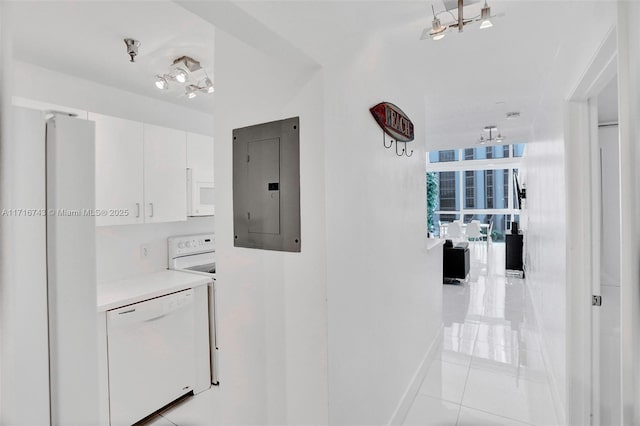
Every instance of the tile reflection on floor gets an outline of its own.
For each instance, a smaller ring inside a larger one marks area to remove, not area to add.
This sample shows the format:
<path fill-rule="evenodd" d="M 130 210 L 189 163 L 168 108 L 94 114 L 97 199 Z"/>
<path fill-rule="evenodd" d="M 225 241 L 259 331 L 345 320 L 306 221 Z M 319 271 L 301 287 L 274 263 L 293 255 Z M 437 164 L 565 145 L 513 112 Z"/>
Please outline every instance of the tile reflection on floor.
<path fill-rule="evenodd" d="M 443 285 L 443 339 L 405 421 L 405 425 L 556 425 L 555 411 L 548 379 L 538 341 L 536 324 L 526 285 L 526 280 L 505 276 L 504 243 L 491 243 L 489 248 L 472 246 L 472 264 L 468 282 L 460 285 Z"/>

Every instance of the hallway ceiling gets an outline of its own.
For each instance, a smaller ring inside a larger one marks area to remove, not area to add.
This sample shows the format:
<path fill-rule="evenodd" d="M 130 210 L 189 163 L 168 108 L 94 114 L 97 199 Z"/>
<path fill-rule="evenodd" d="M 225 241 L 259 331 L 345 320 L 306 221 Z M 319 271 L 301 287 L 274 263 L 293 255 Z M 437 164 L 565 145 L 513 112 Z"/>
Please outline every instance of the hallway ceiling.
<path fill-rule="evenodd" d="M 178 57 L 186 55 L 200 61 L 213 80 L 214 52 L 214 27 L 171 1 L 158 0 L 154 1 L 36 1 L 13 2 L 13 11 L 17 24 L 14 30 L 14 55 L 16 59 L 99 83 L 207 112 L 212 112 L 214 95 L 202 96 L 189 100 L 183 95 L 184 91 L 161 92 L 154 85 L 156 74 L 167 72 L 169 65 Z M 126 36 L 142 41 L 135 63 L 129 63 L 124 42 Z"/>
<path fill-rule="evenodd" d="M 243 1 L 236 4 L 283 39 L 289 41 L 320 64 L 326 64 L 365 46 L 377 45 L 393 49 L 402 60 L 395 64 L 403 79 L 425 98 L 427 148 L 466 147 L 475 144 L 484 126 L 496 124 L 509 143 L 528 142 L 538 114 L 566 97 L 594 52 L 601 35 L 615 18 L 614 3 L 594 1 L 489 1 L 493 14 L 505 14 L 493 20 L 494 25 L 492 29 L 465 28 L 464 33 L 451 32 L 441 41 L 419 40 L 422 30 L 432 24 L 431 4 L 438 12 L 446 9 L 442 0 L 430 1 L 303 1 Z M 465 7 L 465 16 L 472 17 L 478 15 L 483 2 Z M 504 114 L 511 111 L 521 111 L 521 119 L 507 121 Z M 444 23 L 452 18 L 443 13 L 440 17 Z"/>

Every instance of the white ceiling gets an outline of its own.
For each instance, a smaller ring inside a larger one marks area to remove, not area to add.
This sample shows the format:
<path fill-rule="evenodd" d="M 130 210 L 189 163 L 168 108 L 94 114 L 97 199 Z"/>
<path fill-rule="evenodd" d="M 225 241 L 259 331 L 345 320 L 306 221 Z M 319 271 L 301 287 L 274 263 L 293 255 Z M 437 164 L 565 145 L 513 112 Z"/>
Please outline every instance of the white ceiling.
<path fill-rule="evenodd" d="M 79 77 L 211 113 L 215 95 L 201 95 L 191 101 L 184 96 L 184 90 L 175 89 L 161 92 L 154 85 L 154 75 L 166 72 L 175 58 L 186 55 L 200 61 L 215 83 L 214 68 L 214 27 L 171 1 L 26 1 L 14 3 L 15 18 L 14 47 L 14 56 L 20 60 Z M 126 36 L 142 41 L 135 63 L 130 63 L 123 40 Z"/>
<path fill-rule="evenodd" d="M 403 80 L 424 100 L 427 143 L 428 149 L 467 147 L 475 143 L 484 126 L 495 124 L 510 142 L 527 142 L 540 111 L 567 97 L 594 52 L 600 38 L 615 19 L 615 2 L 588 1 L 491 0 L 492 13 L 505 15 L 494 20 L 494 27 L 486 30 L 471 27 L 460 34 L 453 32 L 440 41 L 419 40 L 422 30 L 431 24 L 431 4 L 438 12 L 446 9 L 442 0 L 278 1 L 160 1 L 99 2 L 16 2 L 17 30 L 15 45 L 17 58 L 63 72 L 210 112 L 215 95 L 188 100 L 181 94 L 162 93 L 153 86 L 153 75 L 163 71 L 175 57 L 187 54 L 201 61 L 207 70 L 213 71 L 213 24 L 268 54 L 294 57 L 303 67 L 327 65 L 350 52 L 362 51 L 373 45 L 391 50 L 402 60 L 382 66 L 394 66 Z M 143 41 L 136 64 L 129 63 L 122 40 L 126 36 Z M 477 16 L 482 3 L 465 7 L 465 16 Z M 510 111 L 522 112 L 519 120 L 507 121 L 503 116 Z M 440 17 L 445 24 L 450 15 L 444 14 Z"/>
<path fill-rule="evenodd" d="M 326 64 L 339 55 L 376 43 L 394 51 L 399 59 L 395 65 L 402 80 L 415 89 L 417 96 L 423 96 L 425 104 L 427 144 L 428 148 L 466 147 L 476 142 L 484 126 L 494 124 L 513 143 L 530 141 L 531 129 L 539 112 L 553 103 L 565 98 L 594 53 L 602 35 L 615 19 L 615 3 L 599 1 L 526 1 L 489 1 L 493 14 L 505 15 L 493 20 L 494 27 L 490 29 L 466 28 L 462 34 L 450 33 L 441 41 L 419 40 L 422 30 L 432 24 L 431 4 L 438 11 L 446 10 L 442 0 L 404 1 L 243 1 L 237 3 L 239 7 L 321 64 Z M 465 16 L 471 17 L 479 15 L 482 2 L 465 7 Z M 521 119 L 507 121 L 504 115 L 510 111 L 521 111 Z M 444 24 L 453 19 L 446 13 L 440 16 Z"/>

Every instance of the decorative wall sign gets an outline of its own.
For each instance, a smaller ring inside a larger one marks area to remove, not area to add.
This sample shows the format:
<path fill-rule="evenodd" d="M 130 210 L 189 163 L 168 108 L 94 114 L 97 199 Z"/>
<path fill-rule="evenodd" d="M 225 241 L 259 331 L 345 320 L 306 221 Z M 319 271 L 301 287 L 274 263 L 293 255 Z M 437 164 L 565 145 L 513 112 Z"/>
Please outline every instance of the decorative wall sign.
<path fill-rule="evenodd" d="M 369 109 L 376 121 L 383 131 L 383 145 L 387 148 L 391 148 L 395 139 L 396 145 L 396 154 L 399 156 L 405 155 L 408 157 L 412 155 L 413 150 L 408 154 L 406 148 L 406 143 L 414 140 L 414 125 L 408 117 L 400 108 L 393 104 L 388 102 L 382 102 Z M 400 153 L 398 151 L 398 142 L 404 142 L 405 146 Z M 385 133 L 392 138 L 389 146 L 386 145 Z"/>

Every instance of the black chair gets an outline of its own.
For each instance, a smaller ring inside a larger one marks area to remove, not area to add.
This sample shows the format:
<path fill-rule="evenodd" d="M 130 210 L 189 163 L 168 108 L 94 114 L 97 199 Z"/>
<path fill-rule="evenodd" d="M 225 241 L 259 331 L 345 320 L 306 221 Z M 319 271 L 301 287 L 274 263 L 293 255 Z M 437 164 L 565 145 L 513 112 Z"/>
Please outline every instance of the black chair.
<path fill-rule="evenodd" d="M 465 280 L 470 271 L 470 251 L 468 247 L 468 243 L 459 243 L 454 245 L 451 240 L 446 240 L 446 241 L 443 247 L 443 271 L 444 283 L 458 283 L 458 280 Z"/>

